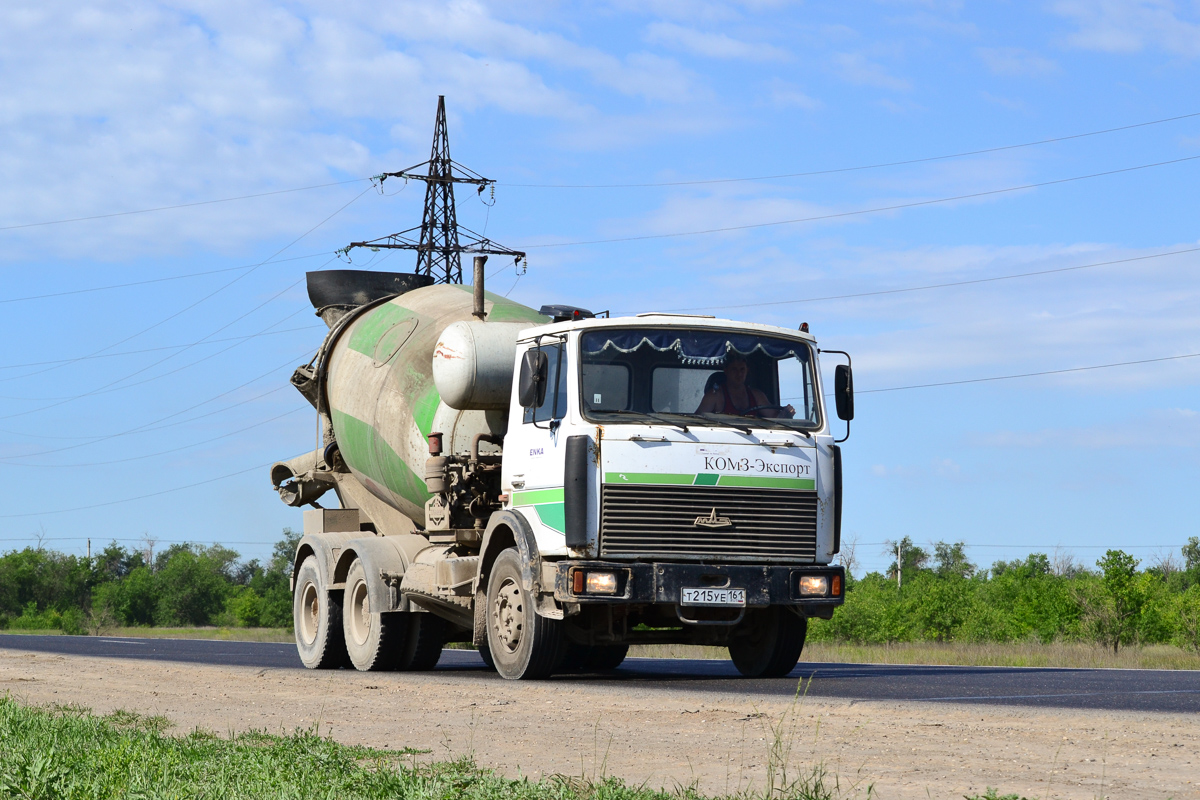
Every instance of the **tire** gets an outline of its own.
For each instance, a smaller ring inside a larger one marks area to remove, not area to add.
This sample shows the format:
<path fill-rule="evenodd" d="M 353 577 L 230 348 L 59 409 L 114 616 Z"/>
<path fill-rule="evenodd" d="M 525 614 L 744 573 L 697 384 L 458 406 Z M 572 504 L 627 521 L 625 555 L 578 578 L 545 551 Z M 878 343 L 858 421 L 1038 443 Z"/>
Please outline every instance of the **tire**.
<path fill-rule="evenodd" d="M 489 648 L 486 641 L 481 645 L 479 646 L 477 651 L 484 663 L 486 668 L 491 671 L 495 671 L 496 667 Z"/>
<path fill-rule="evenodd" d="M 565 672 L 580 672 L 587 673 L 604 672 L 614 670 L 623 662 L 628 652 L 629 646 L 625 644 L 613 645 L 582 645 L 572 642 L 567 645 L 566 653 L 560 666 L 561 670 Z"/>
<path fill-rule="evenodd" d="M 747 613 L 747 617 L 734 631 L 728 647 L 733 664 L 743 676 L 754 678 L 770 678 L 787 676 L 796 665 L 802 652 L 807 632 L 807 619 L 796 614 L 784 607 L 774 606 L 768 608 Z"/>
<path fill-rule="evenodd" d="M 361 559 L 356 559 L 348 570 L 343 601 L 342 625 L 345 644 L 349 659 L 355 668 L 361 671 L 374 671 L 394 669 L 399 665 L 406 642 L 407 626 L 400 612 L 377 612 L 372 610 L 366 573 Z"/>
<path fill-rule="evenodd" d="M 446 636 L 447 624 L 445 620 L 430 612 L 406 612 L 398 615 L 406 619 L 404 643 L 395 668 L 406 671 L 423 671 L 433 669 L 440 659 Z"/>
<path fill-rule="evenodd" d="M 302 563 L 297 575 L 293 600 L 293 616 L 295 637 L 298 653 L 305 667 L 312 669 L 336 669 L 346 664 L 348 660 L 343 634 L 341 601 L 342 591 L 329 592 L 326 588 L 326 584 L 316 557 L 310 555 Z"/>
<path fill-rule="evenodd" d="M 523 586 L 520 557 L 516 548 L 509 548 L 500 553 L 493 565 L 488 579 L 486 612 L 488 647 L 497 672 L 507 680 L 540 679 L 549 677 L 562 658 L 565 642 L 560 621 L 543 618 L 536 613 L 535 600 Z"/>

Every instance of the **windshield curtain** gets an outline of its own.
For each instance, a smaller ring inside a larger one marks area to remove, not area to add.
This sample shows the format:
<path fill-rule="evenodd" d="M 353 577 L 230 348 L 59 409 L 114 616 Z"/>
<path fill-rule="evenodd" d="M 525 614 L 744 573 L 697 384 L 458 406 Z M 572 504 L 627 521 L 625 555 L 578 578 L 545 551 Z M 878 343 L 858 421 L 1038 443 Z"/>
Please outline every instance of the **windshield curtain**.
<path fill-rule="evenodd" d="M 632 414 L 694 416 L 702 412 L 746 421 L 740 424 L 795 427 L 811 430 L 821 426 L 810 346 L 800 341 L 733 331 L 650 329 L 604 329 L 585 332 L 580 338 L 583 412 L 590 419 Z M 746 363 L 732 387 L 726 387 L 727 365 L 737 360 Z"/>
<path fill-rule="evenodd" d="M 586 332 L 582 338 L 583 356 L 599 355 L 608 347 L 622 353 L 631 353 L 644 345 L 659 352 L 677 351 L 683 364 L 719 366 L 725 362 L 728 352 L 734 351 L 746 357 L 759 351 L 773 358 L 800 357 L 807 360 L 808 348 L 789 341 L 743 334 L 733 334 L 721 332 L 662 330 L 658 331 L 630 330 Z"/>

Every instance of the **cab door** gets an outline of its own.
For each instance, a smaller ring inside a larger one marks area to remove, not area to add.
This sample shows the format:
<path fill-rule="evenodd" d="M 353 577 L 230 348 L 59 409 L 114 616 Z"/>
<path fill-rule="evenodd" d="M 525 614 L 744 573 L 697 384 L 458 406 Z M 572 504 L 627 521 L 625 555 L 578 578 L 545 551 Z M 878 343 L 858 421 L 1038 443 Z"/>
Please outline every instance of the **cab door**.
<path fill-rule="evenodd" d="M 505 453 L 504 468 L 513 508 L 519 508 L 535 528 L 543 526 L 560 535 L 565 533 L 563 494 L 565 462 L 565 438 L 562 434 L 562 423 L 568 407 L 571 382 L 566 337 L 559 339 L 543 339 L 530 345 L 528 349 L 541 351 L 546 357 L 547 369 L 545 398 L 537 406 L 514 411 L 511 416 L 504 449 Z"/>

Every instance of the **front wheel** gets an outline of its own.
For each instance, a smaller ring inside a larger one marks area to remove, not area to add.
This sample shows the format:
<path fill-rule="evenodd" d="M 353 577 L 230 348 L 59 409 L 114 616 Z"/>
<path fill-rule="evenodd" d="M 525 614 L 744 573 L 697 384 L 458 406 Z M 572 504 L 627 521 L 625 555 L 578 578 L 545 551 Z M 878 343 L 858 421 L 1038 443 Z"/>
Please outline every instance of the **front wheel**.
<path fill-rule="evenodd" d="M 805 642 L 807 630 L 807 619 L 782 606 L 772 606 L 765 609 L 748 612 L 745 619 L 733 632 L 728 648 L 734 665 L 744 677 L 785 677 L 797 665 Z"/>
<path fill-rule="evenodd" d="M 295 639 L 298 653 L 305 667 L 312 669 L 335 669 L 344 665 L 348 659 L 343 635 L 341 602 L 342 592 L 329 592 L 326 587 L 316 556 L 309 555 L 302 563 L 296 577 L 293 601 L 293 612 Z"/>
<path fill-rule="evenodd" d="M 508 548 L 499 555 L 493 565 L 488 581 L 486 601 L 488 648 L 497 671 L 503 677 L 510 680 L 547 678 L 561 659 L 564 642 L 560 621 L 543 618 L 536 613 L 535 600 L 523 586 L 520 557 L 516 548 Z"/>

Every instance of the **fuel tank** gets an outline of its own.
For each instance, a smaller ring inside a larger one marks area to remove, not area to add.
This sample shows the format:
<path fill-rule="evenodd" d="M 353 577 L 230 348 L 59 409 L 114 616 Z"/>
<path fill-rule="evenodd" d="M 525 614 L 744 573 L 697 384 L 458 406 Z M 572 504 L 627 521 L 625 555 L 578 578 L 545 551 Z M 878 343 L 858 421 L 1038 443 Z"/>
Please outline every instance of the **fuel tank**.
<path fill-rule="evenodd" d="M 551 322 L 532 309 L 485 292 L 485 322 L 473 321 L 472 286 L 443 284 L 422 286 L 350 314 L 349 322 L 331 331 L 321 377 L 324 386 L 322 410 L 328 413 L 340 454 L 356 479 L 374 495 L 423 527 L 425 503 L 431 497 L 423 479 L 430 432 L 442 431 L 445 454 L 467 454 L 476 433 L 503 435 L 507 427 L 507 410 L 495 399 L 509 390 L 517 330 Z M 445 403 L 437 387 L 446 387 L 458 409 Z M 440 351 L 439 380 L 435 381 L 435 351 Z M 462 324 L 442 343 L 443 333 L 457 322 Z M 498 362 L 508 359 L 508 370 L 497 369 Z"/>

